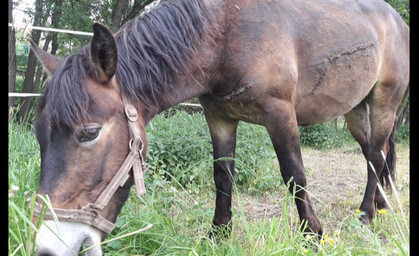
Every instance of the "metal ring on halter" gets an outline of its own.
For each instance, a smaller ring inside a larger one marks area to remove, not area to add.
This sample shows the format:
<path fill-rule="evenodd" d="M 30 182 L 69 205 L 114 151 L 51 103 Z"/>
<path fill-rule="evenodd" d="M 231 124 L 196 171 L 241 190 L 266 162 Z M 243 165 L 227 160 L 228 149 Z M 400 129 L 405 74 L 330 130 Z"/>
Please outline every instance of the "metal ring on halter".
<path fill-rule="evenodd" d="M 129 147 L 130 151 L 132 151 L 132 147 L 133 139 L 132 137 L 129 142 Z"/>
<path fill-rule="evenodd" d="M 142 140 L 140 140 L 141 142 L 141 147 L 138 151 L 140 155 L 142 154 L 144 147 L 144 142 L 143 144 Z M 129 148 L 132 152 L 132 147 L 133 139 L 132 137 L 129 142 Z"/>

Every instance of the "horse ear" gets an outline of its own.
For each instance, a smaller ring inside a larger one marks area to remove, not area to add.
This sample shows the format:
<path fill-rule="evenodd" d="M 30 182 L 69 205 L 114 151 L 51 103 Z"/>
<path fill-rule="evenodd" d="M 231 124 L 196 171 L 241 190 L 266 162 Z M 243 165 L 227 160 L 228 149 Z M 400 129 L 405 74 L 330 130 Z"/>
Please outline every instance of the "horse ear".
<path fill-rule="evenodd" d="M 55 71 L 63 61 L 63 60 L 49 53 L 48 53 L 39 47 L 31 38 L 28 39 L 31 45 L 31 48 L 34 52 L 46 71 L 50 75 L 54 73 Z"/>
<path fill-rule="evenodd" d="M 93 23 L 93 30 L 94 34 L 90 47 L 90 54 L 91 58 L 94 68 L 96 76 L 99 82 L 106 83 L 112 78 L 116 71 L 117 63 L 117 51 L 116 42 L 113 36 L 111 31 L 106 27 L 98 23 Z"/>

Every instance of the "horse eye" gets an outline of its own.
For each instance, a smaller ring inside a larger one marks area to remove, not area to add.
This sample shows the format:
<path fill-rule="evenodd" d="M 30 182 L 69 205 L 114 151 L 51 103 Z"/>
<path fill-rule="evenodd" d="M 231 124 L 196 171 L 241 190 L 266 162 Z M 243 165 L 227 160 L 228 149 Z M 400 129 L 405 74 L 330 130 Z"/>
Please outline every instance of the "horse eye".
<path fill-rule="evenodd" d="M 101 129 L 101 127 L 83 127 L 80 131 L 77 137 L 77 138 L 79 142 L 86 142 L 91 141 L 97 138 Z"/>

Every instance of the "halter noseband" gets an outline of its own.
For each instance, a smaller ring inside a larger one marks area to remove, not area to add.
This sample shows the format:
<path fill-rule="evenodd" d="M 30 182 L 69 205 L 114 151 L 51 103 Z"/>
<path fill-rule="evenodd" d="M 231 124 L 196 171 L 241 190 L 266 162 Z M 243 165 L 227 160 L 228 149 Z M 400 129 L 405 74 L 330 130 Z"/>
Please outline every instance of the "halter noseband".
<path fill-rule="evenodd" d="M 138 116 L 138 112 L 134 106 L 130 104 L 124 95 L 122 97 L 131 138 L 129 142 L 129 146 L 130 152 L 121 166 L 113 178 L 94 203 L 89 203 L 80 209 L 53 209 L 54 213 L 49 209 L 45 214 L 44 219 L 54 220 L 54 214 L 60 221 L 75 222 L 81 222 L 93 226 L 106 233 L 110 233 L 114 228 L 115 224 L 101 216 L 101 213 L 112 197 L 118 188 L 124 186 L 124 185 L 129 177 L 129 172 L 132 168 L 134 181 L 136 189 L 137 195 L 140 196 L 146 193 L 143 174 L 149 169 L 143 158 L 142 153 L 144 146 L 144 144 L 141 138 L 141 133 L 137 122 Z M 34 215 L 40 217 L 45 208 L 36 202 L 35 203 Z"/>

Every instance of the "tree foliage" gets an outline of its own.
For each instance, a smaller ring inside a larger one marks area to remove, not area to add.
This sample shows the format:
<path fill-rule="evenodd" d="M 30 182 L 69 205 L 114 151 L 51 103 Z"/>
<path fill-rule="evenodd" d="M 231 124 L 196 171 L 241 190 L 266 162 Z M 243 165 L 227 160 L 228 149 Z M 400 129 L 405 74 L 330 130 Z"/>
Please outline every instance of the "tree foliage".
<path fill-rule="evenodd" d="M 401 16 L 408 25 L 410 25 L 410 0 L 385 0 L 385 2 L 386 2 L 392 6 Z"/>

